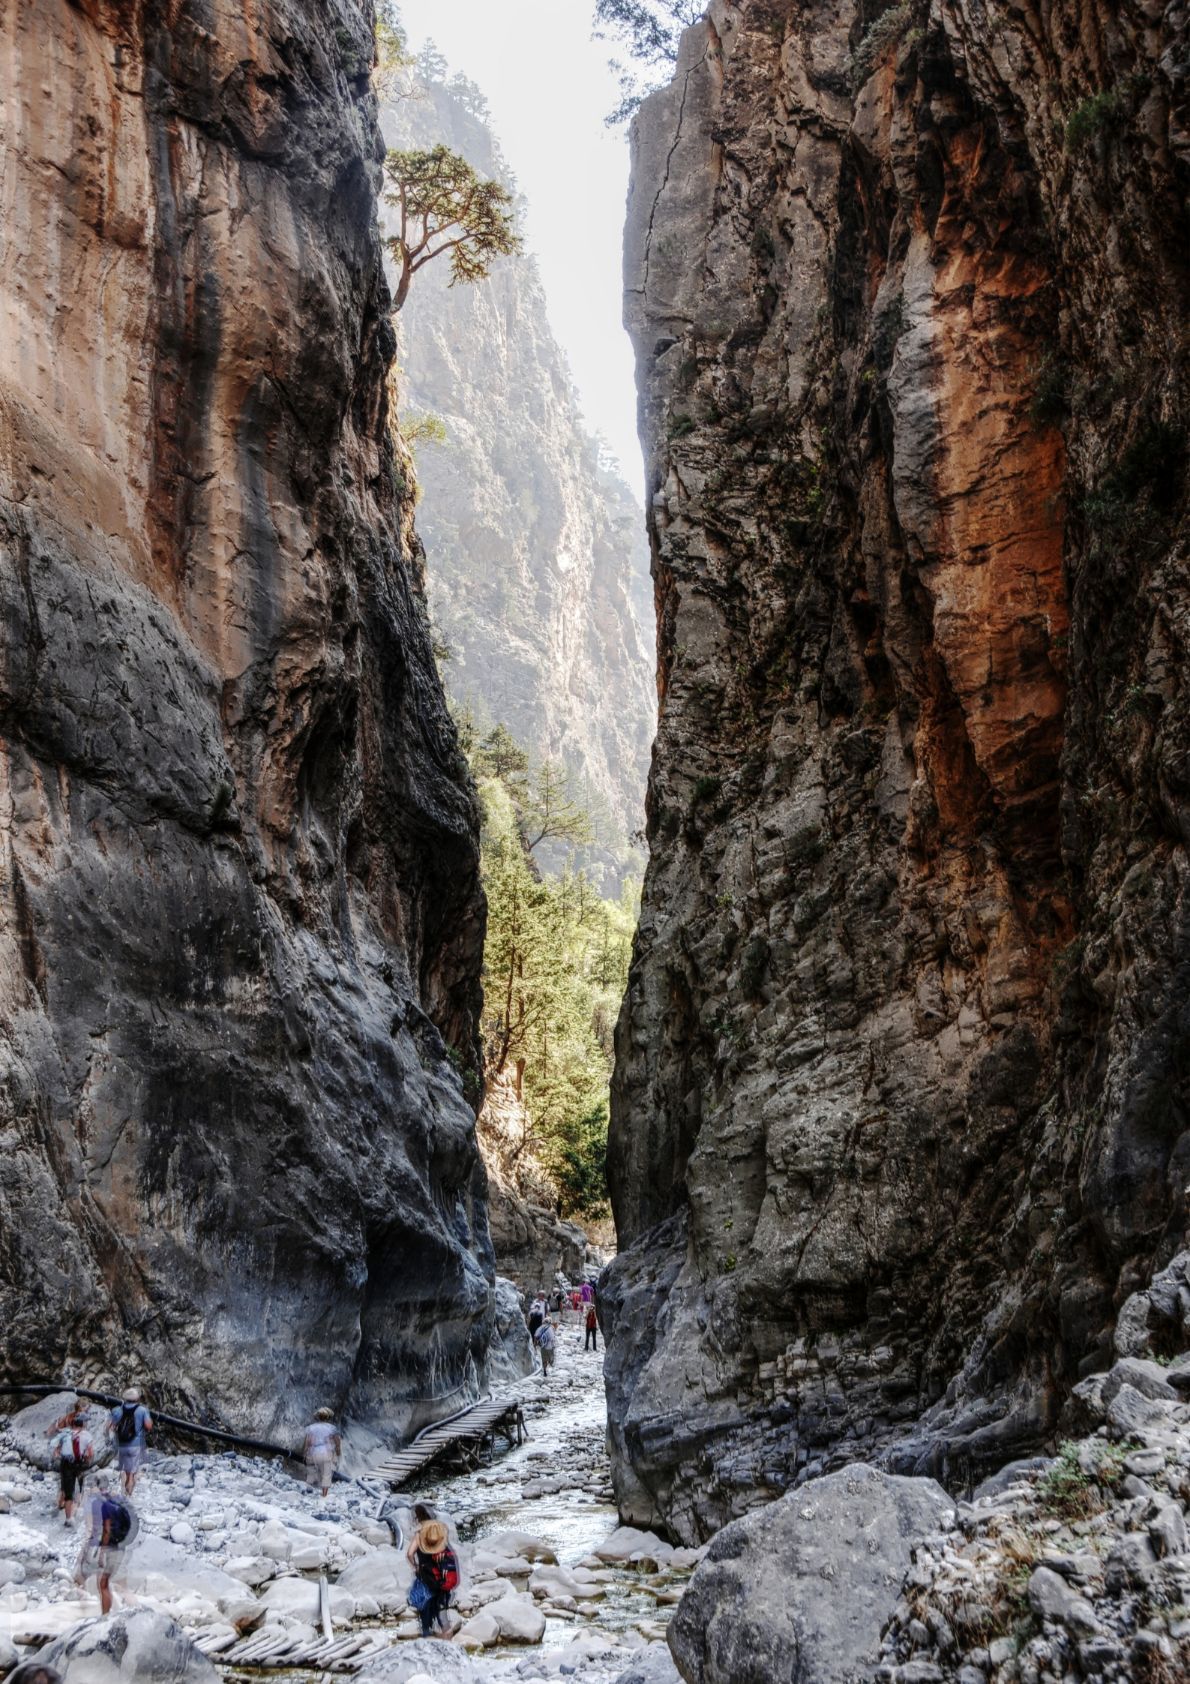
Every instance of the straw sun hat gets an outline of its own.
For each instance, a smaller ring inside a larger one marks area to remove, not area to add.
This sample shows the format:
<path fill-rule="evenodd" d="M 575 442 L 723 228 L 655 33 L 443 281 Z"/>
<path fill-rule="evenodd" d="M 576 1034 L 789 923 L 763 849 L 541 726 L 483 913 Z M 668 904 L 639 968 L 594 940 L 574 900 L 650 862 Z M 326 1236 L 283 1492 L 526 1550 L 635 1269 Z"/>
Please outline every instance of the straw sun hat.
<path fill-rule="evenodd" d="M 421 1542 L 427 1553 L 434 1554 L 439 1552 L 447 1545 L 448 1533 L 446 1525 L 440 1521 L 428 1521 L 421 1529 Z"/>

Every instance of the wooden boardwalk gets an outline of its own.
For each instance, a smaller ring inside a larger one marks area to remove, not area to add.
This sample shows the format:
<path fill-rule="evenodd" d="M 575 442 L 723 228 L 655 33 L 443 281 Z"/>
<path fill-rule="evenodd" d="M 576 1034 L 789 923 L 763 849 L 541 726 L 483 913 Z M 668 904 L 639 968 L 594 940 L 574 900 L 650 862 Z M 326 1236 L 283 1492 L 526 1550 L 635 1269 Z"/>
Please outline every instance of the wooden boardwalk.
<path fill-rule="evenodd" d="M 329 1673 L 350 1674 L 391 1646 L 394 1640 L 389 1633 L 371 1630 L 314 1642 L 289 1636 L 271 1626 L 247 1637 L 206 1634 L 200 1631 L 192 1636 L 194 1644 L 222 1669 L 246 1666 L 263 1669 L 314 1668 Z"/>
<path fill-rule="evenodd" d="M 510 1445 L 521 1443 L 527 1435 L 524 1422 L 522 1398 L 518 1395 L 504 1396 L 479 1402 L 448 1420 L 426 1428 L 411 1442 L 371 1470 L 397 1489 L 435 1461 L 450 1457 L 472 1468 L 489 1455 L 496 1435 L 504 1436 Z"/>
<path fill-rule="evenodd" d="M 221 1669 L 249 1668 L 263 1670 L 312 1669 L 327 1674 L 351 1675 L 398 1640 L 392 1631 L 367 1630 L 336 1637 L 331 1633 L 325 1578 L 320 1581 L 320 1603 L 324 1634 L 321 1639 L 295 1638 L 270 1626 L 246 1636 L 192 1632 L 192 1640 Z M 496 1435 L 503 1436 L 511 1446 L 527 1438 L 520 1394 L 505 1394 L 479 1402 L 445 1421 L 426 1427 L 412 1442 L 370 1471 L 397 1488 L 440 1458 L 450 1457 L 472 1468 L 491 1452 Z"/>

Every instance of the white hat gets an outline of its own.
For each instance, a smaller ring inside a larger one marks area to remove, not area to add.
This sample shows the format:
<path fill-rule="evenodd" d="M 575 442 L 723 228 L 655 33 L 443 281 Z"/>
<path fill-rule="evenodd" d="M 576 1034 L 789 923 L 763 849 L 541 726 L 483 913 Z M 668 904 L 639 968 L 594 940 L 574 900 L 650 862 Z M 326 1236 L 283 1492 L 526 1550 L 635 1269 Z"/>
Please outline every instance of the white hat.
<path fill-rule="evenodd" d="M 123 1394 L 123 1400 L 127 1403 L 136 1403 L 140 1401 L 141 1397 L 141 1391 L 136 1387 L 128 1387 Z"/>

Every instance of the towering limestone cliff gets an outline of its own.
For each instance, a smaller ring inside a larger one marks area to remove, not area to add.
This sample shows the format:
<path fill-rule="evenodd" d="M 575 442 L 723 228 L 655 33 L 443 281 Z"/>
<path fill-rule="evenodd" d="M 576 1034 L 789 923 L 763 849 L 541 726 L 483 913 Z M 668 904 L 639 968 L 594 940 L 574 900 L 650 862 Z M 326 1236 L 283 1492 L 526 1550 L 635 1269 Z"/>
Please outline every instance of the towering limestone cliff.
<path fill-rule="evenodd" d="M 961 1479 L 1051 1435 L 1071 1383 L 1108 1360 L 1116 1309 L 1186 1235 L 1190 1088 L 1190 671 L 1186 504 L 1187 248 L 1186 9 L 1145 3 L 913 0 L 891 9 L 814 0 L 716 0 L 685 39 L 673 84 L 647 102 L 636 125 L 626 258 L 627 313 L 638 356 L 660 628 L 661 725 L 649 798 L 650 859 L 636 956 L 619 1032 L 611 1159 L 622 1254 L 608 1282 L 609 1384 L 621 1506 L 691 1538 L 823 1466 L 863 1454 Z"/>
<path fill-rule="evenodd" d="M 173 0 L 162 6 L 22 0 L 0 22 L 5 201 L 0 347 L 0 714 L 4 827 L 0 989 L 0 1369 L 9 1377 L 141 1378 L 155 1396 L 260 1431 L 293 1428 L 318 1401 L 397 1426 L 456 1404 L 478 1380 L 491 1324 L 491 1259 L 472 1115 L 448 1052 L 473 1065 L 482 923 L 474 811 L 431 656 L 410 500 L 397 497 L 384 387 L 394 344 L 374 216 L 382 150 L 372 89 L 370 8 L 353 0 Z"/>
<path fill-rule="evenodd" d="M 527 748 L 565 763 L 598 819 L 603 847 L 596 851 L 612 890 L 626 861 L 624 843 L 642 824 L 644 791 L 656 716 L 651 593 L 639 506 L 614 466 L 604 463 L 582 420 L 566 360 L 551 330 L 536 260 L 527 253 L 498 260 L 487 282 L 451 288 L 445 263 L 421 271 L 400 318 L 403 416 L 435 415 L 445 423 L 446 439 L 417 448 L 422 495 L 418 520 L 430 559 L 427 584 L 434 618 L 451 652 L 443 674 L 455 701 L 473 706 L 481 722 L 503 721 Z M 486 177 L 511 180 L 478 90 L 459 77 L 448 83 L 425 62 L 385 105 L 381 124 L 393 146 L 448 145 Z"/>

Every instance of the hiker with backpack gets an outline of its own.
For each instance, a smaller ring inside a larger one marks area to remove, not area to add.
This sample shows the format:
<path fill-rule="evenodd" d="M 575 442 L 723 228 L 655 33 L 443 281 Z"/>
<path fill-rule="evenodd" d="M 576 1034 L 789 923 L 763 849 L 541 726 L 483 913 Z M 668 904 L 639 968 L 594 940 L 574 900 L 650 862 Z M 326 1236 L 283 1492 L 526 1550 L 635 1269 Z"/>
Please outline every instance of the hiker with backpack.
<path fill-rule="evenodd" d="M 414 1567 L 415 1577 L 409 1593 L 409 1603 L 419 1615 L 422 1637 L 438 1636 L 448 1640 L 446 1629 L 446 1613 L 452 1594 L 460 1586 L 459 1558 L 450 1546 L 447 1526 L 442 1521 L 434 1519 L 420 1523 L 407 1551 L 407 1558 Z"/>
<path fill-rule="evenodd" d="M 87 1413 L 85 1405 L 76 1397 L 73 1404 L 51 1430 L 51 1454 L 58 1466 L 60 1486 L 57 1507 L 64 1512 L 64 1525 L 72 1528 L 77 1489 L 80 1501 L 86 1473 L 94 1458 L 94 1441 L 87 1427 Z"/>
<path fill-rule="evenodd" d="M 123 1393 L 124 1402 L 112 1410 L 108 1428 L 109 1435 L 114 1433 L 117 1443 L 117 1463 L 123 1479 L 125 1496 L 132 1497 L 143 1459 L 146 1443 L 146 1432 L 153 1430 L 153 1422 L 148 1410 L 142 1403 L 140 1390 L 131 1386 Z"/>
<path fill-rule="evenodd" d="M 556 1339 L 554 1324 L 551 1319 L 546 1319 L 533 1336 L 541 1358 L 543 1378 L 548 1378 L 548 1372 L 555 1362 Z"/>
<path fill-rule="evenodd" d="M 585 1339 L 584 1350 L 591 1350 L 598 1351 L 597 1335 L 598 1327 L 598 1319 L 595 1305 L 593 1301 L 587 1305 L 585 1320 Z"/>
<path fill-rule="evenodd" d="M 90 1533 L 81 1553 L 75 1577 L 80 1585 L 86 1577 L 96 1577 L 102 1615 L 112 1612 L 112 1580 L 118 1574 L 136 1536 L 139 1524 L 135 1511 L 126 1497 L 112 1491 L 108 1474 L 102 1469 L 94 1477 L 95 1492 L 90 1503 Z"/>

